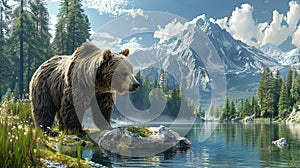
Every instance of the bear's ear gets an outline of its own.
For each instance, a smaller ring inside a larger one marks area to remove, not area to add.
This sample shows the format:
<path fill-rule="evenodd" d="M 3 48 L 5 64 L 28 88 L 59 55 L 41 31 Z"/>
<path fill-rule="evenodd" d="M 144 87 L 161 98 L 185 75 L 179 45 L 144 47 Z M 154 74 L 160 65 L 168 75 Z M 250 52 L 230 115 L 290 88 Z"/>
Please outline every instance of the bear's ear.
<path fill-rule="evenodd" d="M 103 60 L 106 61 L 110 59 L 113 55 L 111 51 L 111 50 L 108 49 L 104 51 L 103 54 Z"/>
<path fill-rule="evenodd" d="M 124 56 L 128 57 L 129 53 L 130 53 L 129 49 L 125 49 L 121 51 L 120 54 L 124 55 Z"/>

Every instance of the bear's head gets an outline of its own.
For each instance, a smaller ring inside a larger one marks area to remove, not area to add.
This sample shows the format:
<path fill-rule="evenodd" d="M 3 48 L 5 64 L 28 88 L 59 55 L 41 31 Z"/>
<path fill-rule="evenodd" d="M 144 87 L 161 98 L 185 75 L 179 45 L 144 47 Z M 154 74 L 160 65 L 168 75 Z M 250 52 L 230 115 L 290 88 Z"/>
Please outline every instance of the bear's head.
<path fill-rule="evenodd" d="M 136 79 L 133 74 L 133 67 L 131 63 L 128 58 L 129 54 L 129 49 L 125 49 L 118 53 L 114 53 L 109 50 L 105 50 L 102 54 L 103 61 L 102 62 L 101 66 L 98 68 L 97 73 L 97 80 L 100 79 L 102 84 L 102 89 L 104 85 L 108 87 L 110 91 L 116 91 L 120 94 L 123 94 L 125 92 L 131 92 L 136 90 L 140 85 L 140 84 Z"/>

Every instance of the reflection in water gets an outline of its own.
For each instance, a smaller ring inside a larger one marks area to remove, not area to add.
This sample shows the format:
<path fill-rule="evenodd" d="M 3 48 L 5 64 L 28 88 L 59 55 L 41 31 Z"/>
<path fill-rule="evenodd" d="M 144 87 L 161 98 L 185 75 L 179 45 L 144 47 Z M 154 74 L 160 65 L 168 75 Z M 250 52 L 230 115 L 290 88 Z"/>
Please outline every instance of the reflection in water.
<path fill-rule="evenodd" d="M 261 124 L 255 123 L 244 124 L 236 123 L 223 123 L 219 124 L 209 138 L 203 141 L 204 131 L 205 123 L 195 125 L 186 136 L 192 143 L 190 150 L 169 150 L 154 156 L 142 157 L 124 157 L 101 150 L 97 149 L 84 151 L 85 157 L 94 162 L 99 163 L 108 167 L 159 167 L 157 166 L 166 167 L 232 167 L 300 167 L 300 125 L 295 124 L 295 125 L 260 123 Z M 288 146 L 283 148 L 279 148 L 271 144 L 272 141 L 280 138 L 284 136 L 287 140 Z M 86 157 L 88 153 L 89 157 Z"/>

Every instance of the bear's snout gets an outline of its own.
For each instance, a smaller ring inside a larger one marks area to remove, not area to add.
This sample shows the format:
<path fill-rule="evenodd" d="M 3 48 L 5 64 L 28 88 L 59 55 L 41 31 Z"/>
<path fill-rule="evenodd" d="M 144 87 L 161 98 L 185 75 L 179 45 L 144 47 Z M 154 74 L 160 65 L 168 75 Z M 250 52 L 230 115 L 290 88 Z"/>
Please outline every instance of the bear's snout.
<path fill-rule="evenodd" d="M 136 91 L 140 85 L 140 84 L 135 78 L 132 84 L 129 89 L 130 92 Z"/>
<path fill-rule="evenodd" d="M 136 90 L 140 85 L 140 84 L 141 83 L 137 82 L 133 84 L 133 86 Z"/>

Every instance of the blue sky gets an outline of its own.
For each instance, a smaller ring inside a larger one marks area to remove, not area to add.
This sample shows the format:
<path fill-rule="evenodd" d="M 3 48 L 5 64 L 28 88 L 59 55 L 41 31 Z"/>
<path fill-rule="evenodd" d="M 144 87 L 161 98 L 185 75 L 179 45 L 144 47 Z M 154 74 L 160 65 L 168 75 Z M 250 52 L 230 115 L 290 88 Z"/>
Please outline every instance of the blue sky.
<path fill-rule="evenodd" d="M 299 24 L 300 14 L 300 4 L 298 0 L 293 1 L 285 0 L 202 0 L 83 0 L 85 10 L 89 17 L 92 27 L 94 31 L 109 22 L 121 16 L 128 15 L 135 17 L 138 15 L 144 15 L 145 12 L 150 11 L 158 11 L 171 13 L 184 18 L 190 21 L 204 13 L 207 19 L 212 18 L 214 22 L 219 24 L 223 28 L 230 32 L 234 38 L 241 40 L 249 45 L 257 47 L 269 43 L 279 46 L 288 41 L 289 44 L 295 47 L 300 47 L 300 39 L 295 37 L 300 37 L 300 28 Z M 52 23 L 55 23 L 55 17 L 58 11 L 59 5 L 59 0 L 48 0 L 48 6 L 51 16 Z M 163 27 L 164 25 L 159 25 Z"/>

